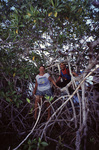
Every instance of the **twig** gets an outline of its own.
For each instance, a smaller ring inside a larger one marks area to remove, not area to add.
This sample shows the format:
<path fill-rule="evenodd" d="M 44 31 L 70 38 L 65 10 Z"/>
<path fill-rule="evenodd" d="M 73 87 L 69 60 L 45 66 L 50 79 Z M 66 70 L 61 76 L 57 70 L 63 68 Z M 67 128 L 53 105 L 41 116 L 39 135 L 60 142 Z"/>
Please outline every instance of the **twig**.
<path fill-rule="evenodd" d="M 61 142 L 62 145 L 67 148 L 71 150 L 75 150 L 69 146 L 68 145 Z M 49 137 L 45 137 L 51 141 L 56 142 L 54 143 L 58 143 L 60 142 L 56 140 Z"/>
<path fill-rule="evenodd" d="M 39 113 L 36 121 L 31 131 L 20 144 L 15 148 L 12 150 L 17 150 L 28 138 L 33 132 L 39 120 L 41 112 L 41 108 L 39 104 L 38 103 L 39 107 L 38 105 L 39 109 Z"/>

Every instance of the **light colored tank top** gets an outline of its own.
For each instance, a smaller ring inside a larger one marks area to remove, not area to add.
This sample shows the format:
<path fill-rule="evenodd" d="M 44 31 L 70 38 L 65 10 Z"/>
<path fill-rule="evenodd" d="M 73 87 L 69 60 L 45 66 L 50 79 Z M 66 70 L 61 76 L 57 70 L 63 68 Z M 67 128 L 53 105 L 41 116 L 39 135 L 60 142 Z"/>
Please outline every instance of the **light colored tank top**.
<path fill-rule="evenodd" d="M 43 76 L 37 75 L 36 78 L 38 85 L 37 89 L 40 91 L 42 91 L 47 90 L 51 88 L 50 83 L 50 81 L 48 79 L 50 75 L 47 73 L 46 72 Z"/>

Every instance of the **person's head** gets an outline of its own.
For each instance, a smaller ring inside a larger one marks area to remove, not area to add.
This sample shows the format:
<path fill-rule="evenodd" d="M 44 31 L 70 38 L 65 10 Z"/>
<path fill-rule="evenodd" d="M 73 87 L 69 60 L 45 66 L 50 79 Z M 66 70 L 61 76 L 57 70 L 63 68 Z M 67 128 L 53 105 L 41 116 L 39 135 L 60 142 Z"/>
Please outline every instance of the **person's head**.
<path fill-rule="evenodd" d="M 60 62 L 60 67 L 63 71 L 66 67 L 66 66 L 63 62 L 61 64 Z"/>
<path fill-rule="evenodd" d="M 44 73 L 45 71 L 45 67 L 44 66 L 40 66 L 39 71 L 40 73 Z"/>

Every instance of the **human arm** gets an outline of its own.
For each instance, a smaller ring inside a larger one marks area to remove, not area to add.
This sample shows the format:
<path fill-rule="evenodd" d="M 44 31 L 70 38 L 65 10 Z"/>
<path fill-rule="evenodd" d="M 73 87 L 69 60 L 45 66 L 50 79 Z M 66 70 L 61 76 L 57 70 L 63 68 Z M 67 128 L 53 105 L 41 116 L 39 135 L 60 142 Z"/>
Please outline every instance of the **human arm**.
<path fill-rule="evenodd" d="M 36 93 L 37 88 L 38 84 L 37 85 L 37 81 L 36 79 L 35 87 L 33 91 L 33 95 L 37 94 Z"/>
<path fill-rule="evenodd" d="M 56 84 L 59 80 L 60 82 L 61 77 L 60 75 L 56 81 Z"/>
<path fill-rule="evenodd" d="M 75 76 L 78 76 L 78 74 L 74 72 L 71 73 Z"/>
<path fill-rule="evenodd" d="M 59 88 L 56 84 L 54 80 L 49 76 L 48 80 L 53 83 L 53 85 L 57 88 Z"/>
<path fill-rule="evenodd" d="M 57 80 L 56 79 L 56 83 L 59 82 L 62 76 L 61 75 L 61 71 L 60 74 Z"/>

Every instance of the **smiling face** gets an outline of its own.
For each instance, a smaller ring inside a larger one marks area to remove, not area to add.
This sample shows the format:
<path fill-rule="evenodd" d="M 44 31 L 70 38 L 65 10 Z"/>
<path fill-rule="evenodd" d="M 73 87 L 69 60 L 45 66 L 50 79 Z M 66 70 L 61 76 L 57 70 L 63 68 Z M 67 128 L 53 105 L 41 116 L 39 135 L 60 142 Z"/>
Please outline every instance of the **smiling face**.
<path fill-rule="evenodd" d="M 42 65 L 39 69 L 40 74 L 44 74 L 45 73 L 45 69 Z"/>
<path fill-rule="evenodd" d="M 65 69 L 65 65 L 66 64 L 62 63 L 61 62 L 60 67 L 63 71 Z"/>

